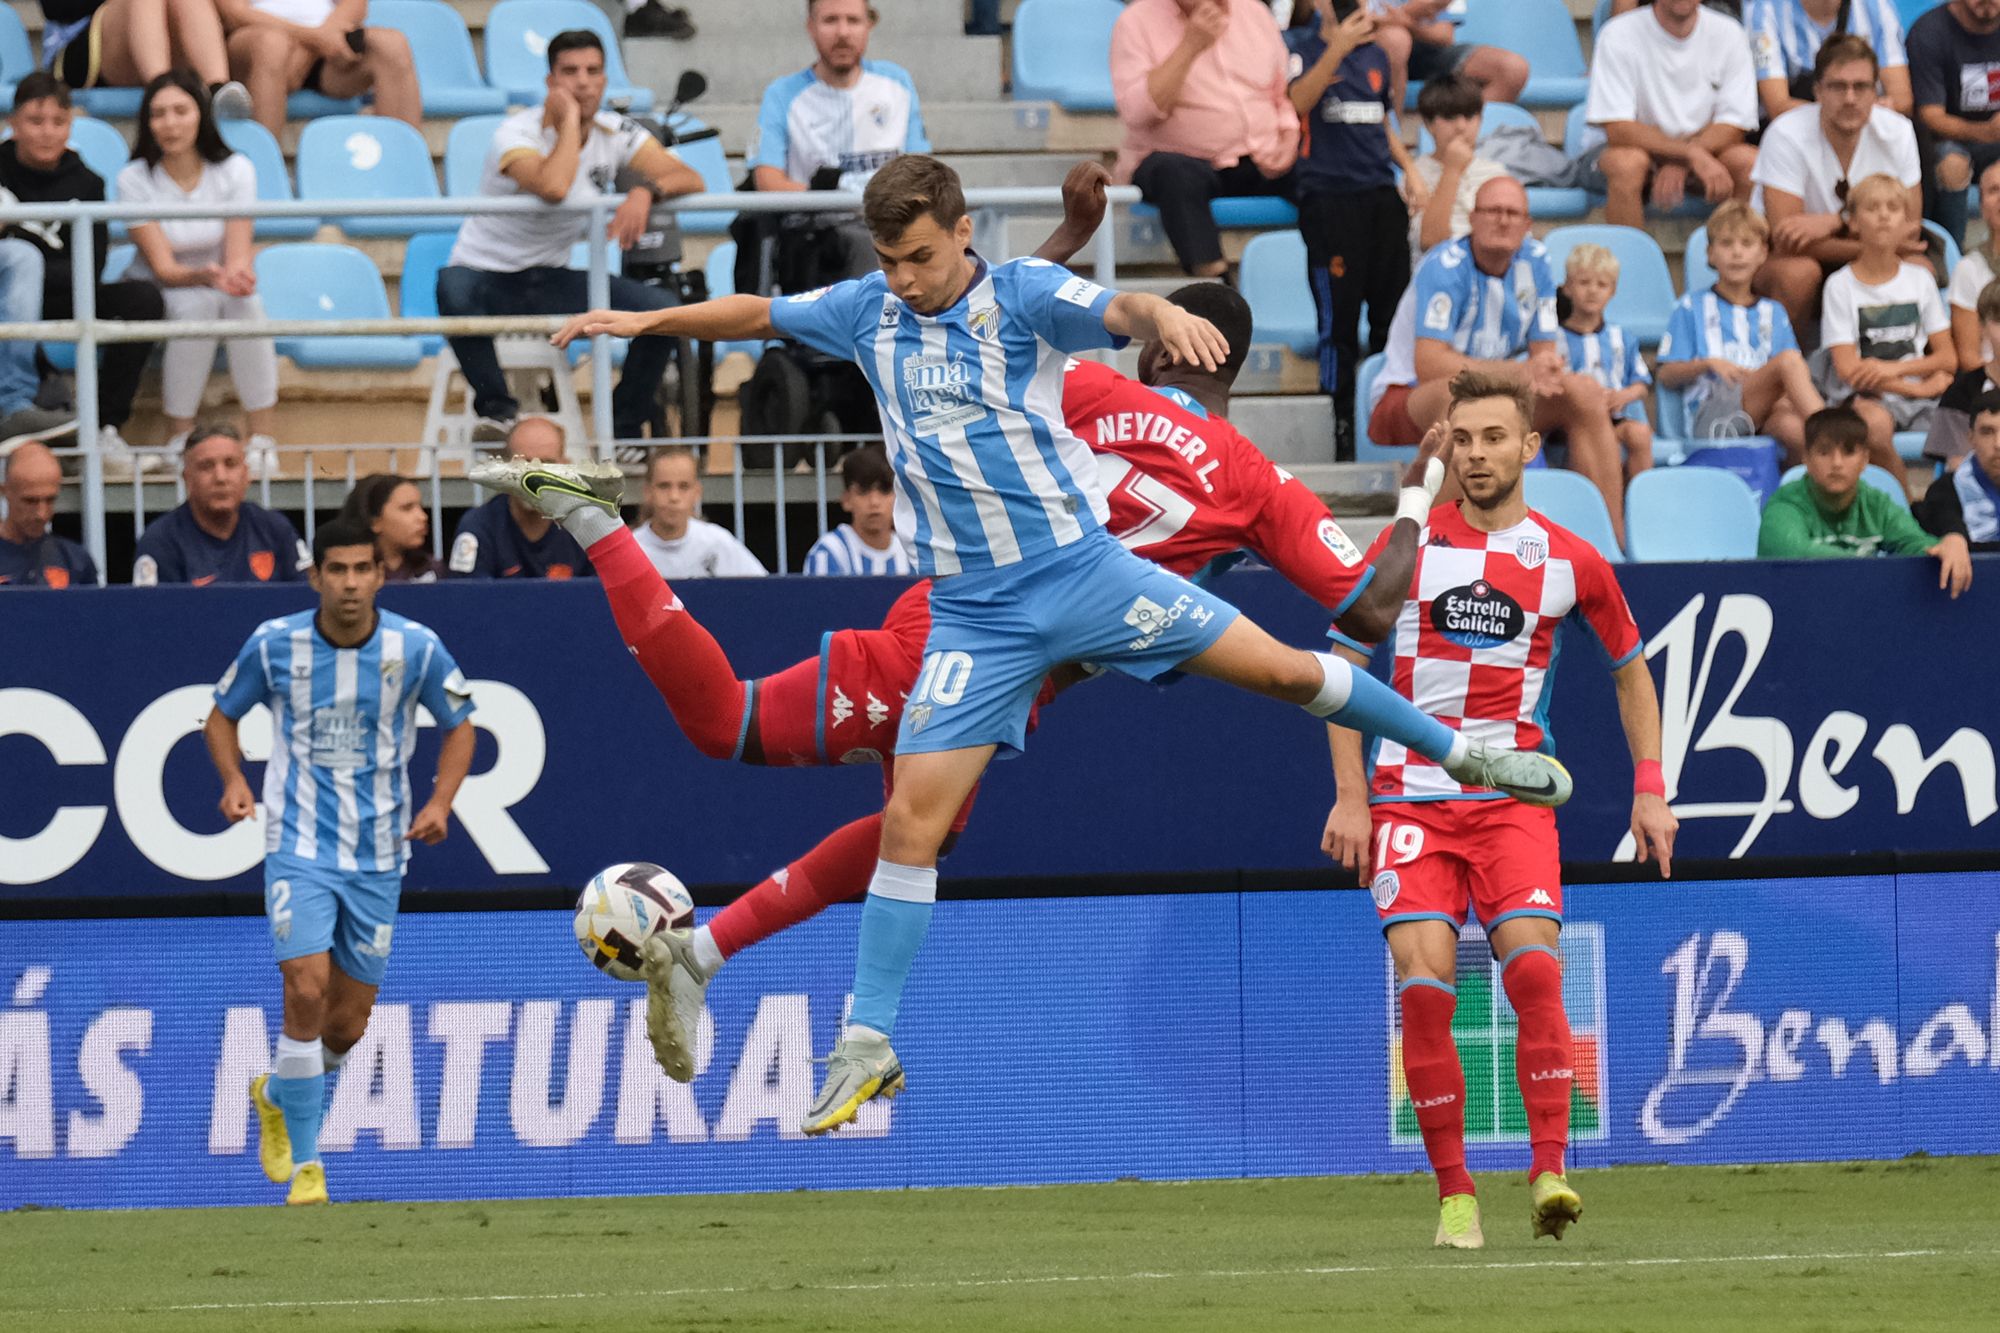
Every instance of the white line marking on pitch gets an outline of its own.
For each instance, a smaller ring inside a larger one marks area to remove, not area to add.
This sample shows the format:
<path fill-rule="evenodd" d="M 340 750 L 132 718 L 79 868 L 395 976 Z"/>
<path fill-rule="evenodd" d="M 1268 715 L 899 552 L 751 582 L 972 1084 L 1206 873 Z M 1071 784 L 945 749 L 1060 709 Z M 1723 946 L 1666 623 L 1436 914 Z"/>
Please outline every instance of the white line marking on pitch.
<path fill-rule="evenodd" d="M 1353 1265 L 1195 1271 L 1182 1273 L 1143 1271 L 1112 1274 L 1063 1274 L 899 1282 L 801 1284 L 777 1286 L 707 1286 L 627 1292 L 584 1292 L 452 1295 L 180 1304 L 163 1306 L 75 1307 L 52 1311 L 61 1314 L 166 1313 L 327 1308 L 362 1308 L 459 1304 L 622 1300 L 734 1295 L 876 1292 L 1072 1284 L 1099 1284 L 1188 1280 L 1224 1280 L 1404 1273 L 1559 1269 L 1608 1269 L 1645 1266 L 1686 1266 L 1928 1258 L 1992 1258 L 1995 1251 L 1917 1249 L 1881 1252 L 1842 1252 L 1603 1259 L 1441 1262 L 1409 1265 Z"/>

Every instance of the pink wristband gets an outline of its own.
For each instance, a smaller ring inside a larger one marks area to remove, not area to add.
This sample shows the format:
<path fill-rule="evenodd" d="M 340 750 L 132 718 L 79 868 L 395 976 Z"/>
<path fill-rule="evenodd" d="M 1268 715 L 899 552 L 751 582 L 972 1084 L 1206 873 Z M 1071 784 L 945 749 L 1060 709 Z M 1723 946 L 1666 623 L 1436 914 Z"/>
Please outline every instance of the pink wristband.
<path fill-rule="evenodd" d="M 1635 765 L 1635 775 L 1634 788 L 1635 795 L 1654 795 L 1664 799 L 1665 795 L 1663 772 L 1660 762 L 1656 760 L 1640 760 Z"/>

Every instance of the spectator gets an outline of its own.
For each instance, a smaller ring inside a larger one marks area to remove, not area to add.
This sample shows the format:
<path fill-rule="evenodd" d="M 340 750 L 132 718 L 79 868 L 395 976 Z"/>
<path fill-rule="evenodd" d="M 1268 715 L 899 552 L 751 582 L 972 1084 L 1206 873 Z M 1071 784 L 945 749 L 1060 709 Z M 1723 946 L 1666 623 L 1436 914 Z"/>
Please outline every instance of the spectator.
<path fill-rule="evenodd" d="M 1990 389 L 1974 402 L 1971 414 L 1970 455 L 1955 469 L 1936 478 L 1912 513 L 1922 528 L 1942 539 L 1957 538 L 1966 542 L 1973 552 L 2000 552 L 2000 393 Z"/>
<path fill-rule="evenodd" d="M 76 414 L 36 406 L 40 385 L 36 362 L 37 344 L 30 340 L 0 341 L 0 459 L 25 442 L 74 435 Z M 30 323 L 41 319 L 43 264 L 40 249 L 27 240 L 10 237 L 0 238 L 0 318 L 9 322 Z M 8 150 L 0 145 L 0 155 Z"/>
<path fill-rule="evenodd" d="M 577 539 L 537 510 L 512 497 L 501 494 L 466 512 L 459 522 L 447 563 L 451 576 L 487 578 L 544 578 L 554 580 L 596 576 Z M 546 417 L 522 417 L 507 434 L 506 451 L 515 457 L 545 462 L 559 462 L 567 458 L 563 428 Z"/>
<path fill-rule="evenodd" d="M 51 73 L 36 70 L 21 78 L 8 122 L 12 138 L 0 143 L 0 189 L 22 203 L 103 201 L 106 184 L 67 145 L 74 117 L 68 88 Z M 13 252 L 20 285 L 10 291 L 14 319 L 70 319 L 73 315 L 73 224 L 12 223 L 0 248 Z M 154 454 L 135 455 L 121 435 L 153 347 L 150 343 L 107 344 L 99 354 L 99 444 L 110 475 L 128 478 L 135 463 L 147 470 L 165 470 L 165 461 Z M 94 292 L 96 314 L 105 319 L 158 320 L 165 310 L 159 290 L 150 283 L 130 278 L 109 284 L 101 280 L 109 242 L 109 226 L 100 222 L 93 229 L 97 281 Z M 12 408 L 35 398 L 41 388 L 35 366 L 36 344 L 10 341 L 0 359 L 12 364 L 0 401 Z M 19 429 L 0 421 L 0 431 L 12 436 Z M 44 426 L 44 441 L 64 432 Z"/>
<path fill-rule="evenodd" d="M 232 151 L 222 139 L 204 91 L 186 70 L 174 70 L 148 83 L 140 108 L 134 158 L 118 175 L 118 193 L 122 203 L 250 203 L 256 200 L 256 171 L 246 156 Z M 191 218 L 132 224 L 130 233 L 139 253 L 128 273 L 134 278 L 158 282 L 172 320 L 264 320 L 252 258 L 252 218 Z M 250 429 L 249 465 L 255 477 L 276 471 L 275 437 L 277 370 L 274 344 L 270 338 L 236 338 L 226 342 L 230 374 Z M 184 438 L 199 411 L 216 355 L 216 338 L 183 338 L 168 342 L 162 358 L 162 405 L 176 445 Z"/>
<path fill-rule="evenodd" d="M 1824 406 L 1782 304 L 1753 292 L 1753 277 L 1767 261 L 1769 228 L 1767 220 L 1747 205 L 1733 200 L 1718 208 L 1708 222 L 1708 259 L 1717 276 L 1711 288 L 1683 296 L 1676 306 L 1657 352 L 1659 384 L 1684 391 L 1686 421 L 1695 439 L 1710 440 L 1761 434 L 1778 440 L 1789 463 L 1802 455 L 1804 419 Z"/>
<path fill-rule="evenodd" d="M 219 117 L 244 120 L 252 114 L 251 98 L 242 84 L 231 79 L 224 30 L 213 0 L 41 0 L 45 21 L 42 34 L 43 67 L 71 88 L 142 87 L 176 66 L 192 70 L 211 96 Z"/>
<path fill-rule="evenodd" d="M 1888 554 L 1931 554 L 1940 560 L 1940 584 L 1955 598 L 1971 583 L 1972 571 L 1966 536 L 1955 534 L 1934 538 L 1923 530 L 1901 500 L 1863 481 L 1870 429 L 1852 409 L 1836 406 L 1814 413 L 1805 423 L 1805 475 L 1778 488 L 1766 503 L 1759 532 L 1759 557 L 1783 559 L 1839 558 Z"/>
<path fill-rule="evenodd" d="M 1531 75 L 1527 59 L 1503 48 L 1457 43 L 1455 29 L 1466 21 L 1466 0 L 1370 0 L 1368 6 L 1378 24 L 1377 42 L 1383 47 L 1391 66 L 1391 105 L 1398 110 L 1404 107 L 1408 80 L 1424 82 L 1453 76 L 1465 78 L 1481 91 L 1485 101 L 1513 102 L 1519 95 Z"/>
<path fill-rule="evenodd" d="M 637 541 L 662 577 L 670 581 L 689 578 L 763 576 L 769 571 L 729 530 L 699 518 L 703 490 L 694 451 L 684 446 L 672 446 L 656 452 L 648 463 L 646 493 L 646 519 L 633 529 Z"/>
<path fill-rule="evenodd" d="M 1974 338 L 1989 349 L 1987 361 L 1959 373 L 1941 397 L 1930 423 L 1923 454 L 1948 470 L 1958 465 L 1971 446 L 1973 408 L 1986 394 L 2000 387 L 2000 359 L 1989 350 L 1999 345 L 2000 331 L 2000 283 L 1989 282 L 1976 299 Z"/>
<path fill-rule="evenodd" d="M 391 474 L 373 474 L 358 481 L 340 511 L 340 517 L 373 532 L 387 583 L 429 583 L 437 581 L 438 569 L 429 549 L 430 521 L 417 480 Z"/>
<path fill-rule="evenodd" d="M 1620 265 L 1616 257 L 1602 245 L 1585 244 L 1575 247 L 1567 257 L 1564 290 L 1570 308 L 1569 317 L 1562 321 L 1568 370 L 1589 376 L 1604 388 L 1616 440 L 1624 452 L 1626 478 L 1651 468 L 1653 435 L 1644 404 L 1652 380 L 1636 342 L 1620 326 L 1607 322 L 1603 313 L 1616 291 Z"/>
<path fill-rule="evenodd" d="M 1622 468 L 1604 389 L 1592 378 L 1567 371 L 1559 346 L 1555 287 L 1541 242 L 1529 238 L 1526 191 L 1510 177 L 1483 185 L 1476 199 L 1470 234 L 1426 254 L 1396 311 L 1370 409 L 1369 436 L 1380 445 L 1416 445 L 1429 424 L 1443 419 L 1451 377 L 1468 367 L 1528 384 L 1537 396 L 1536 430 L 1566 432 L 1570 467 L 1590 478 L 1604 494 L 1622 543 Z"/>
<path fill-rule="evenodd" d="M 1334 18 L 1331 0 L 1313 0 L 1285 36 L 1291 55 L 1291 101 L 1309 127 L 1298 168 L 1299 226 L 1306 245 L 1307 275 L 1317 310 L 1320 391 L 1333 396 L 1339 457 L 1351 457 L 1355 370 L 1361 358 L 1358 334 L 1362 304 L 1368 305 L 1373 353 L 1383 349 L 1394 308 L 1410 278 L 1410 256 L 1406 236 L 1411 214 L 1428 202 L 1428 193 L 1392 122 L 1387 57 L 1373 41 L 1374 19 L 1358 8 L 1341 21 Z M 1407 200 L 1396 182 L 1399 167 L 1411 196 Z"/>
<path fill-rule="evenodd" d="M 1750 36 L 1758 96 L 1768 122 L 1815 99 L 1824 68 L 1819 56 L 1824 44 L 1844 36 L 1865 41 L 1880 61 L 1879 77 L 1887 106 L 1906 117 L 1912 112 L 1911 80 L 1902 24 L 1892 0 L 1749 0 L 1743 23 Z"/>
<path fill-rule="evenodd" d="M 1146 200 L 1159 209 L 1162 227 L 1184 271 L 1199 276 L 1221 276 L 1228 270 L 1209 202 L 1217 196 L 1293 195 L 1293 169 L 1299 150 L 1299 119 L 1287 93 L 1289 58 L 1269 8 L 1255 0 L 1133 0 L 1114 24 L 1110 58 L 1114 91 L 1124 136 L 1115 171 L 1117 181 L 1137 184 Z"/>
<path fill-rule="evenodd" d="M 606 82 L 602 42 L 591 30 L 569 30 L 548 41 L 547 97 L 543 106 L 514 112 L 496 129 L 479 190 L 482 196 L 513 197 L 528 193 L 551 205 L 584 203 L 604 193 L 620 171 L 629 168 L 651 183 L 630 190 L 609 223 L 609 238 L 628 250 L 646 228 L 654 199 L 700 191 L 703 180 L 640 124 L 600 108 Z M 551 209 L 542 213 L 472 216 L 463 224 L 436 286 L 439 309 L 445 316 L 577 313 L 588 307 L 588 273 L 568 268 L 570 251 L 588 232 L 588 214 Z M 506 439 L 519 414 L 490 337 L 460 336 L 448 340 L 474 395 L 475 441 Z M 632 341 L 613 403 L 613 424 L 619 438 L 637 438 L 652 417 L 659 384 L 674 345 L 668 338 L 642 337 Z M 609 306 L 624 310 L 657 310 L 676 300 L 659 287 L 612 275 Z"/>
<path fill-rule="evenodd" d="M 286 517 L 246 500 L 249 477 L 241 434 L 233 426 L 204 423 L 191 429 L 181 458 L 187 501 L 153 521 L 139 538 L 131 579 L 135 586 L 301 581 L 312 563 L 311 553 Z"/>
<path fill-rule="evenodd" d="M 784 192 L 817 189 L 861 191 L 878 168 L 904 152 L 930 152 L 915 86 L 906 70 L 892 63 L 864 59 L 877 16 L 866 0 L 807 0 L 806 32 L 818 56 L 813 66 L 768 85 L 762 97 L 756 134 L 748 158 L 756 190 Z M 828 247 L 836 256 L 820 265 L 820 282 L 865 274 L 876 266 L 873 244 L 858 214 L 799 214 L 785 219 L 785 241 Z"/>
<path fill-rule="evenodd" d="M 1974 370 L 1993 358 L 1994 348 L 1982 326 L 1983 321 L 1977 310 L 1979 296 L 1996 277 L 1996 258 L 2000 258 L 2000 170 L 2000 159 L 1981 172 L 1979 183 L 1981 217 L 1987 228 L 1987 235 L 1981 246 L 1966 251 L 1951 276 L 1947 297 L 1951 319 L 1954 347 L 1960 370 Z"/>
<path fill-rule="evenodd" d="M 675 40 L 690 40 L 696 35 L 697 29 L 686 8 L 667 7 L 658 0 L 624 0 L 625 16 L 622 35 L 627 39 L 644 38 L 663 38 Z"/>
<path fill-rule="evenodd" d="M 1917 123 L 1933 137 L 1931 161 L 1935 188 L 1934 217 L 1962 248 L 1967 215 L 1966 191 L 2000 156 L 2000 122 L 1994 118 L 2000 107 L 2000 81 L 1992 77 L 2000 68 L 2000 0 L 1953 0 L 1927 11 L 1910 26 L 1907 48 Z"/>
<path fill-rule="evenodd" d="M 1613 18 L 1599 32 L 1594 51 L 1586 113 L 1589 124 L 1603 128 L 1607 141 L 1596 160 L 1607 186 L 1606 218 L 1615 224 L 1643 227 L 1646 202 L 1661 210 L 1674 210 L 1690 192 L 1712 203 L 1731 197 L 1747 199 L 1756 152 L 1744 139 L 1758 127 L 1756 93 L 1747 41 L 1741 25 L 1691 0 L 1657 0 L 1652 6 Z"/>
<path fill-rule="evenodd" d="M 1439 243 L 1469 234 L 1471 212 L 1476 193 L 1488 181 L 1508 174 L 1502 165 L 1479 154 L 1478 139 L 1484 109 L 1479 89 L 1468 80 L 1453 75 L 1427 82 L 1417 96 L 1417 110 L 1434 142 L 1433 151 L 1416 159 L 1415 172 L 1427 189 L 1427 203 L 1411 227 L 1412 250 L 1417 257 Z"/>
<path fill-rule="evenodd" d="M 1756 278 L 1757 289 L 1783 303 L 1796 328 L 1806 326 L 1817 312 L 1820 289 L 1827 275 L 1854 258 L 1860 246 L 1843 217 L 1849 181 L 1877 174 L 1888 174 L 1909 189 L 1911 222 L 1902 249 L 1907 258 L 1921 259 L 1925 248 L 1920 224 L 1922 171 L 1914 130 L 1906 118 L 1876 101 L 1876 55 L 1860 37 L 1840 34 L 1820 45 L 1815 73 L 1816 104 L 1800 105 L 1774 119 L 1763 134 L 1752 176 L 1758 187 L 1755 203 L 1770 220 L 1774 253 Z"/>
<path fill-rule="evenodd" d="M 1901 478 L 1902 465 L 1892 438 L 1896 431 L 1926 431 L 1938 397 L 1950 386 L 1956 362 L 1948 334 L 1950 326 L 1930 266 L 1906 261 L 1900 252 L 1912 219 L 1908 192 L 1893 177 L 1878 174 L 1861 179 L 1849 191 L 1848 212 L 1861 247 L 1856 259 L 1829 277 L 1824 288 L 1820 349 L 1812 361 L 1819 388 L 1830 404 L 1850 404 L 1868 426 L 1871 461 Z"/>
<path fill-rule="evenodd" d="M 90 554 L 82 547 L 50 529 L 62 481 L 60 463 L 46 445 L 34 440 L 19 445 L 6 457 L 4 482 L 5 514 L 0 519 L 0 587 L 45 587 L 58 589 L 97 584 L 98 572 Z"/>
<path fill-rule="evenodd" d="M 909 575 L 914 568 L 894 529 L 894 474 L 882 447 L 868 444 L 849 453 L 840 462 L 843 489 L 839 503 L 849 519 L 818 539 L 806 555 L 804 573 L 811 575 Z"/>
<path fill-rule="evenodd" d="M 231 70 L 249 90 L 255 118 L 276 136 L 286 121 L 288 94 L 306 89 L 338 100 L 373 95 L 373 113 L 421 126 L 421 95 L 408 38 L 398 29 L 364 26 L 368 0 L 213 0 L 225 24 Z"/>

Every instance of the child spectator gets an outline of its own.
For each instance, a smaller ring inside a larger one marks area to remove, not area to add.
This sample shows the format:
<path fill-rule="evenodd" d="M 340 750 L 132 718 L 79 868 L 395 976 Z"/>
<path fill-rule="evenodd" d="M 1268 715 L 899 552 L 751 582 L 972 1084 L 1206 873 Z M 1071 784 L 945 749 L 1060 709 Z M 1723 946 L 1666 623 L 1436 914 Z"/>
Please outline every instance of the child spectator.
<path fill-rule="evenodd" d="M 1904 472 L 1892 438 L 1896 430 L 1926 430 L 1938 398 L 1951 384 L 1956 359 L 1949 336 L 1950 324 L 1929 266 L 1903 260 L 1899 249 L 1911 223 L 1907 190 L 1891 176 L 1876 173 L 1854 184 L 1847 199 L 1850 225 L 1861 245 L 1860 255 L 1827 279 L 1822 298 L 1822 347 L 1812 362 L 1819 387 L 1830 403 L 1851 403 L 1868 426 L 1871 460 L 1900 478 Z"/>
<path fill-rule="evenodd" d="M 1687 293 L 1677 304 L 1658 350 L 1657 380 L 1664 387 L 1685 391 L 1686 420 L 1693 438 L 1704 440 L 1761 434 L 1778 440 L 1789 464 L 1801 458 L 1804 419 L 1824 406 L 1782 304 L 1752 292 L 1752 279 L 1768 257 L 1769 223 L 1746 203 L 1731 200 L 1718 207 L 1708 220 L 1708 262 L 1717 275 L 1712 287 Z"/>
<path fill-rule="evenodd" d="M 1351 440 L 1355 371 L 1361 358 L 1358 335 L 1362 303 L 1367 301 L 1371 326 L 1371 352 L 1383 350 L 1396 304 L 1410 279 L 1410 257 L 1404 238 L 1412 206 L 1421 209 L 1426 194 L 1407 149 L 1395 132 L 1391 113 L 1388 56 L 1372 41 L 1376 21 L 1362 8 L 1337 21 L 1330 0 L 1316 0 L 1285 35 L 1290 54 L 1289 97 L 1307 129 L 1297 171 L 1299 225 L 1307 250 L 1307 274 L 1317 310 L 1320 389 L 1333 396 L 1336 431 Z M 1396 184 L 1396 167 L 1402 168 L 1412 194 L 1408 204 Z M 1352 456 L 1350 442 L 1339 456 Z"/>
<path fill-rule="evenodd" d="M 1949 470 L 1971 449 L 1972 419 L 1977 402 L 2000 386 L 2000 357 L 1996 357 L 1992 349 L 2000 346 L 2000 282 L 1990 281 L 1978 293 L 1975 304 L 1976 322 L 1972 336 L 1985 351 L 1988 360 L 1958 374 L 1943 394 L 1932 417 L 1923 453 L 1926 458 L 1935 459 Z M 1953 318 L 1957 323 L 1957 308 L 1954 303 Z"/>
<path fill-rule="evenodd" d="M 2000 551 L 2000 392 L 1987 391 L 1971 405 L 1970 455 L 1958 468 L 1935 478 L 1923 499 L 1914 508 L 1914 516 L 1925 529 L 1944 539 L 1955 535 L 1968 541 L 1971 551 L 1988 552 Z"/>
<path fill-rule="evenodd" d="M 1870 556 L 1883 553 L 1935 555 L 1940 561 L 1940 588 L 1948 588 L 1954 598 L 1970 584 L 1972 572 L 1967 540 L 1959 533 L 1935 539 L 1923 530 L 1901 500 L 1863 481 L 1871 430 L 1853 408 L 1826 407 L 1805 421 L 1805 475 L 1779 488 L 1766 503 L 1760 527 L 1758 553 L 1761 558 L 1795 559 Z"/>
<path fill-rule="evenodd" d="M 1591 376 L 1607 390 L 1606 404 L 1614 424 L 1614 433 L 1625 455 L 1626 480 L 1651 467 L 1653 434 L 1644 404 L 1652 380 L 1636 343 L 1620 326 L 1606 322 L 1604 312 L 1616 289 L 1620 266 L 1615 256 L 1603 246 L 1583 243 L 1571 251 L 1567 259 L 1564 289 L 1570 311 L 1562 323 L 1569 370 Z"/>
<path fill-rule="evenodd" d="M 1435 144 L 1432 152 L 1416 158 L 1415 173 L 1428 190 L 1428 200 L 1410 229 L 1412 252 L 1419 257 L 1435 245 L 1468 234 L 1474 197 L 1485 182 L 1508 173 L 1501 164 L 1478 155 L 1477 143 L 1484 105 L 1480 86 L 1461 76 L 1455 75 L 1427 82 L 1418 93 L 1417 109 Z"/>
<path fill-rule="evenodd" d="M 807 553 L 803 572 L 810 575 L 907 575 L 914 572 L 908 554 L 894 532 L 894 475 L 882 446 L 868 445 L 848 453 L 839 463 L 843 486 L 839 504 L 850 519 L 819 538 Z"/>

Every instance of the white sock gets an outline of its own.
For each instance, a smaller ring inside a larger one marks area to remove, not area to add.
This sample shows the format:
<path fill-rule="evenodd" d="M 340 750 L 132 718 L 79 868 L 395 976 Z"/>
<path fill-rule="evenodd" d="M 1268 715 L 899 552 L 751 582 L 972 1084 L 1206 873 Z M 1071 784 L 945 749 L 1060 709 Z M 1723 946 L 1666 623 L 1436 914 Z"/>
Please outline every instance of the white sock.
<path fill-rule="evenodd" d="M 935 903 L 937 896 L 938 872 L 936 866 L 914 867 L 879 859 L 868 889 L 869 894 L 884 898 L 913 903 Z"/>
<path fill-rule="evenodd" d="M 273 1076 L 281 1078 L 311 1078 L 324 1073 L 324 1053 L 321 1041 L 317 1038 L 306 1041 L 300 1041 L 281 1034 L 278 1039 L 272 1071 Z"/>
<path fill-rule="evenodd" d="M 1449 767 L 1457 765 L 1463 762 L 1469 753 L 1470 741 L 1462 732 L 1455 735 L 1450 749 L 1443 762 L 1444 766 Z"/>
<path fill-rule="evenodd" d="M 695 962 L 705 975 L 712 977 L 726 961 L 715 942 L 709 927 L 704 925 L 694 929 L 691 945 Z"/>
<path fill-rule="evenodd" d="M 886 1035 L 869 1026 L 861 1024 L 849 1024 L 844 1035 L 849 1039 L 862 1039 L 887 1040 Z"/>
<path fill-rule="evenodd" d="M 606 512 L 595 504 L 579 503 L 572 511 L 561 518 L 560 523 L 586 550 L 623 526 L 618 516 Z"/>
<path fill-rule="evenodd" d="M 1311 655 L 1318 660 L 1324 673 L 1323 685 L 1313 699 L 1304 706 L 1307 712 L 1324 719 L 1344 707 L 1352 693 L 1352 666 L 1345 659 L 1332 654 L 1315 652 Z"/>

